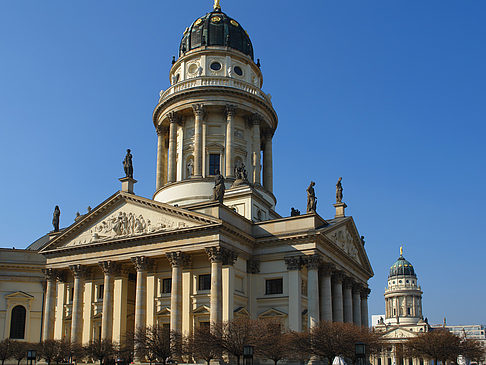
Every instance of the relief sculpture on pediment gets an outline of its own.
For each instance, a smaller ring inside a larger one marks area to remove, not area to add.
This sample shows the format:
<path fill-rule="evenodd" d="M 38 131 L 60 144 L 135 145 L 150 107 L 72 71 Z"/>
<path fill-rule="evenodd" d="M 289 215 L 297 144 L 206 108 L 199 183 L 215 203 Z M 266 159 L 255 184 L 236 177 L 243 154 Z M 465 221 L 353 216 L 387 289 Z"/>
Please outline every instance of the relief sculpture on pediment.
<path fill-rule="evenodd" d="M 359 261 L 358 256 L 358 251 L 356 247 L 355 248 L 354 240 L 351 234 L 346 230 L 340 230 L 336 232 L 334 232 L 331 236 L 331 237 L 336 244 L 344 251 L 350 256 L 356 260 Z"/>
<path fill-rule="evenodd" d="M 88 231 L 83 233 L 68 245 L 78 245 L 98 242 L 108 240 L 115 238 L 122 238 L 177 229 L 185 228 L 187 223 L 170 221 L 161 217 L 155 222 L 145 218 L 142 214 L 136 214 L 132 212 L 119 212 L 114 214 L 97 224 Z"/>

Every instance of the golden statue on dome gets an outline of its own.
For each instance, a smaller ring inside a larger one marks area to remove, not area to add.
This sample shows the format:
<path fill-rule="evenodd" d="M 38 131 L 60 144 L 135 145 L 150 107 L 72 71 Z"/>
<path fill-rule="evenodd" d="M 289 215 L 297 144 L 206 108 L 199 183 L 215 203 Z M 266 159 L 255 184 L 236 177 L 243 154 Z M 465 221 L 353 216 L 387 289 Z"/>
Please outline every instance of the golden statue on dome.
<path fill-rule="evenodd" d="M 215 0 L 214 3 L 213 9 L 216 11 L 221 10 L 220 1 L 221 0 Z"/>

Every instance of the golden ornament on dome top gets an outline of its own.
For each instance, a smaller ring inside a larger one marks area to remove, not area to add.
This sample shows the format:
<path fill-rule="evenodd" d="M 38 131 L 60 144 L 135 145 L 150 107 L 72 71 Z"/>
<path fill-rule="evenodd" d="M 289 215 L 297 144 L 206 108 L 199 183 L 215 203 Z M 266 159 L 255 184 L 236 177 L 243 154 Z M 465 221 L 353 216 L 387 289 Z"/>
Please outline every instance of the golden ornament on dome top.
<path fill-rule="evenodd" d="M 219 10 L 221 10 L 220 1 L 221 0 L 215 0 L 214 3 L 213 9 L 216 11 Z"/>

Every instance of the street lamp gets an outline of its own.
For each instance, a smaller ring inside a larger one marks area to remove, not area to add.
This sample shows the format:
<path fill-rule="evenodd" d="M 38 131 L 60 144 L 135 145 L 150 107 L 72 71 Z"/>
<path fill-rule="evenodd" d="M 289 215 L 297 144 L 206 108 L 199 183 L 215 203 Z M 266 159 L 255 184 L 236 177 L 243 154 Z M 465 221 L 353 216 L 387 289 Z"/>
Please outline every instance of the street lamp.
<path fill-rule="evenodd" d="M 253 365 L 254 346 L 250 345 L 244 345 L 243 350 L 243 359 L 244 365 Z"/>
<path fill-rule="evenodd" d="M 365 365 L 366 351 L 366 344 L 365 344 L 361 342 L 357 342 L 359 343 L 355 343 L 355 352 L 357 365 Z"/>
<path fill-rule="evenodd" d="M 35 365 L 36 359 L 36 351 L 34 350 L 28 350 L 27 353 L 27 361 L 28 365 Z"/>

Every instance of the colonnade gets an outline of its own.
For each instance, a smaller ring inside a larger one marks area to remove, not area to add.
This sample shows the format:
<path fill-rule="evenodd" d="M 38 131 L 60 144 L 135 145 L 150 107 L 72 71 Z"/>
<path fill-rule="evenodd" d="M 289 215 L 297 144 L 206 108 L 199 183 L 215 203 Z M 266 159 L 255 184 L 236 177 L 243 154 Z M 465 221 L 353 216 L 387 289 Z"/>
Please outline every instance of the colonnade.
<path fill-rule="evenodd" d="M 249 166 L 248 177 L 251 183 L 261 185 L 261 173 L 262 167 L 261 154 L 263 150 L 263 187 L 268 191 L 273 192 L 273 172 L 272 143 L 273 133 L 269 130 L 263 130 L 263 117 L 256 113 L 245 116 L 251 137 L 251 149 L 247 151 L 250 156 L 251 166 Z M 184 123 L 180 113 L 172 111 L 165 116 L 169 121 L 169 128 L 159 125 L 157 129 L 158 139 L 156 181 L 157 190 L 169 183 L 177 182 L 177 133 L 178 127 Z M 193 167 L 193 178 L 201 178 L 206 177 L 206 170 L 207 162 L 205 156 L 205 148 L 208 136 L 206 123 L 207 107 L 203 104 L 192 104 L 192 110 L 194 117 Z M 236 153 L 235 134 L 235 117 L 239 111 L 235 105 L 227 104 L 224 110 L 226 123 L 224 140 L 221 141 L 224 146 L 224 152 L 221 156 L 221 161 L 224 154 L 224 164 L 221 164 L 221 173 L 228 178 L 234 178 Z M 185 159 L 179 158 L 183 163 Z"/>
<path fill-rule="evenodd" d="M 289 274 L 289 329 L 298 331 L 302 329 L 301 316 L 302 311 L 301 284 L 301 268 L 305 265 L 307 269 L 307 305 L 308 325 L 311 329 L 321 320 L 353 323 L 359 326 L 368 327 L 368 297 L 370 290 L 364 285 L 348 276 L 344 272 L 334 269 L 330 263 L 323 263 L 320 255 L 286 257 L 285 260 Z"/>
<path fill-rule="evenodd" d="M 386 294 L 385 301 L 385 318 L 408 317 L 416 317 L 420 318 L 422 316 L 421 309 L 421 295 L 417 295 L 408 293 L 406 294 Z"/>
<path fill-rule="evenodd" d="M 114 299 L 114 280 L 120 276 L 122 267 L 117 261 L 103 261 L 98 263 L 104 275 L 101 326 L 101 340 L 121 340 L 113 337 L 113 333 L 124 334 L 120 330 L 114 331 L 113 324 L 122 321 L 126 321 L 126 318 L 118 318 L 118 321 L 114 321 L 114 311 L 119 317 L 125 311 L 115 309 L 122 306 L 121 298 Z M 222 285 L 222 274 L 223 266 L 233 266 L 238 256 L 234 251 L 219 246 L 206 248 L 206 252 L 211 263 L 210 316 L 210 323 L 221 322 L 223 308 Z M 182 332 L 182 270 L 191 264 L 190 256 L 180 251 L 166 253 L 166 257 L 172 267 L 170 307 L 170 329 Z M 73 265 L 69 266 L 74 276 L 71 318 L 71 342 L 78 343 L 83 342 L 83 302 L 85 288 L 84 283 L 86 276 L 89 272 L 89 268 L 81 265 Z M 135 311 L 134 329 L 143 328 L 147 325 L 147 274 L 153 263 L 151 259 L 144 256 L 131 257 L 131 262 L 136 270 Z M 54 326 L 56 310 L 56 288 L 57 282 L 64 282 L 63 271 L 48 269 L 45 271 L 47 282 L 44 311 L 43 334 L 43 340 L 54 338 Z M 62 305 L 58 300 L 58 310 L 64 311 L 64 295 L 61 296 Z M 63 314 L 60 319 L 65 319 Z"/>

